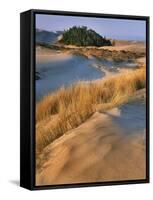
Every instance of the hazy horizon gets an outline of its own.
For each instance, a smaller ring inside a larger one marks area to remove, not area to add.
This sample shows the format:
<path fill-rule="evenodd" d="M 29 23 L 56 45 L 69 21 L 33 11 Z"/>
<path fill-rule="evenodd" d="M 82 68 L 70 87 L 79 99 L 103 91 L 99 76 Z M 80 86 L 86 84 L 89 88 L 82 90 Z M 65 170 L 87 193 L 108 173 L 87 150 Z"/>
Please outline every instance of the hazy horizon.
<path fill-rule="evenodd" d="M 98 18 L 93 17 L 89 17 L 69 16 L 49 15 L 46 14 L 36 14 L 36 28 L 48 31 L 50 31 L 54 32 L 67 30 L 69 28 L 73 26 L 86 26 L 90 29 L 94 30 L 102 36 L 104 36 L 108 38 L 116 39 L 129 40 L 138 40 L 145 41 L 146 37 L 146 21 L 144 20 L 140 20 L 120 19 Z"/>

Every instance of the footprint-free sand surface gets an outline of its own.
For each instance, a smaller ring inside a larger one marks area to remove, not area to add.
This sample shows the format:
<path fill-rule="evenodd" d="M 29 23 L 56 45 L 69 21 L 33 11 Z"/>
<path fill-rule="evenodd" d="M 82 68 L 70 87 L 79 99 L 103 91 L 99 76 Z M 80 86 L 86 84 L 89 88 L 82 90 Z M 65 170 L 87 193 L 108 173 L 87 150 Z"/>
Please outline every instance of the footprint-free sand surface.
<path fill-rule="evenodd" d="M 88 120 L 77 128 L 70 131 L 46 147 L 41 155 L 42 163 L 41 167 L 37 169 L 36 178 L 36 185 L 44 185 L 61 184 L 72 183 L 95 182 L 107 181 L 124 180 L 129 180 L 144 179 L 146 176 L 145 171 L 146 173 L 145 140 L 145 128 L 141 127 L 141 130 L 137 129 L 129 129 L 130 133 L 128 135 L 128 128 L 122 125 L 122 121 L 113 119 L 120 119 L 122 116 L 122 109 L 115 108 L 105 113 L 101 113 L 97 112 Z M 123 117 L 127 121 L 128 116 Z M 129 119 L 128 124 L 132 123 Z"/>
<path fill-rule="evenodd" d="M 78 127 L 66 133 L 58 139 L 44 148 L 39 158 L 40 162 L 39 168 L 36 169 L 36 185 L 44 185 L 65 184 L 76 183 L 99 182 L 110 181 L 129 180 L 146 179 L 146 129 L 145 125 L 146 121 L 145 105 L 141 102 L 139 102 L 140 96 L 146 92 L 141 90 L 136 97 L 134 95 L 135 102 L 126 104 L 117 108 L 115 108 L 104 113 L 96 112 L 85 122 Z M 115 47 L 101 47 L 110 50 L 120 51 L 124 50 L 138 52 L 136 51 L 145 52 L 145 47 L 143 43 L 118 42 Z M 49 60 L 51 59 L 55 60 L 58 59 L 63 62 L 65 58 L 65 62 L 70 59 L 72 55 L 65 52 L 52 53 L 48 49 L 48 55 L 44 49 L 44 54 L 39 55 L 39 49 L 38 52 L 39 62 L 45 59 Z M 145 64 L 145 57 L 137 59 L 138 63 Z M 107 70 L 103 69 L 105 76 L 112 75 Z M 120 69 L 118 72 L 123 73 L 123 71 L 130 69 Z M 45 69 L 46 64 L 44 66 Z"/>

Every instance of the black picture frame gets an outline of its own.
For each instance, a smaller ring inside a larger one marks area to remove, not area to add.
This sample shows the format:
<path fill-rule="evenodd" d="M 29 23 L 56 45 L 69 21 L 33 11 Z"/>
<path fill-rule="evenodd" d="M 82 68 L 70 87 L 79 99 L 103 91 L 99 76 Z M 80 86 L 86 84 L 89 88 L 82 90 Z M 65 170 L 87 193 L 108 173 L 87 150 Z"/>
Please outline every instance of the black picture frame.
<path fill-rule="evenodd" d="M 20 186 L 32 190 L 62 188 L 85 187 L 97 186 L 118 185 L 128 184 L 149 183 L 149 95 L 149 33 L 149 16 L 140 16 L 122 15 L 110 14 L 88 13 L 77 12 L 61 11 L 37 10 L 30 10 L 20 14 Z M 119 19 L 123 19 L 146 20 L 146 67 L 147 65 L 146 75 L 147 79 L 146 84 L 146 91 L 147 95 L 146 102 L 146 179 L 138 180 L 118 181 L 114 181 L 89 183 L 69 184 L 38 186 L 35 185 L 35 14 L 46 14 L 57 15 L 72 16 L 93 17 L 97 17 Z"/>

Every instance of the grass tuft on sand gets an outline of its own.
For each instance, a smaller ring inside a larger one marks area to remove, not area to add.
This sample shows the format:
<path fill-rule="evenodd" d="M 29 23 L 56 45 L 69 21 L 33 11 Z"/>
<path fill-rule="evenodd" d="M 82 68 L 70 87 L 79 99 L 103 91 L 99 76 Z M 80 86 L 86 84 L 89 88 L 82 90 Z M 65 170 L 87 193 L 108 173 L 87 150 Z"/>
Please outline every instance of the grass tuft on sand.
<path fill-rule="evenodd" d="M 104 111 L 126 102 L 136 91 L 140 89 L 145 88 L 146 80 L 146 74 L 145 67 L 141 67 L 141 68 L 131 71 L 123 73 L 110 77 L 89 82 L 78 82 L 66 88 L 63 87 L 53 93 L 49 95 L 44 97 L 41 101 L 37 103 L 36 108 L 36 154 L 38 154 L 49 144 L 70 130 L 77 127 L 90 117 L 95 111 Z"/>

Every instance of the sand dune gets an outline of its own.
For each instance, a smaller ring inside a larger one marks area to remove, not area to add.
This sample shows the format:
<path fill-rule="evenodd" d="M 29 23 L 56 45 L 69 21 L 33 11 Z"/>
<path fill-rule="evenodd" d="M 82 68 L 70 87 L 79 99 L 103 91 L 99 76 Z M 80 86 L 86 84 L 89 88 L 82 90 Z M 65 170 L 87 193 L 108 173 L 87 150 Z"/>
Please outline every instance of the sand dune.
<path fill-rule="evenodd" d="M 133 97 L 134 105 L 123 105 L 125 113 L 125 116 L 119 108 L 115 108 L 104 113 L 97 112 L 85 122 L 78 127 L 68 132 L 44 148 L 38 159 L 38 163 L 36 171 L 36 185 L 45 185 L 60 184 L 73 183 L 94 182 L 124 180 L 128 180 L 145 179 L 146 175 L 146 165 L 145 134 L 145 111 L 142 111 L 142 105 L 138 105 L 138 99 L 144 99 L 145 90 L 137 92 L 137 98 Z M 145 48 L 143 43 L 127 43 L 120 43 L 113 47 L 102 47 L 102 49 L 106 49 L 112 51 L 127 51 L 138 52 L 136 51 L 144 52 Z M 40 60 L 46 58 L 50 59 L 59 58 L 57 59 L 69 58 L 69 52 L 58 52 L 58 55 L 52 53 L 49 49 L 46 55 L 46 52 L 44 48 L 44 53 L 41 57 L 38 50 L 37 55 Z M 138 58 L 137 63 L 145 63 L 145 58 Z M 107 76 L 112 74 L 104 69 L 104 71 Z M 125 68 L 118 71 L 121 73 L 125 72 Z M 93 51 L 88 51 L 90 56 Z M 132 113 L 128 113 L 132 111 Z"/>
<path fill-rule="evenodd" d="M 41 50 L 37 50 L 36 55 L 36 60 L 38 63 L 40 62 L 57 61 L 55 60 L 61 61 L 59 60 L 63 61 L 67 59 L 73 58 L 72 57 L 72 55 L 67 52 L 56 51 L 45 49 L 39 49 Z"/>
<path fill-rule="evenodd" d="M 120 111 L 116 108 L 106 113 L 101 113 L 97 112 L 88 120 L 77 128 L 72 130 L 49 145 L 45 148 L 41 156 L 41 167 L 37 169 L 36 180 L 36 185 L 44 185 L 68 183 L 94 182 L 103 181 L 127 180 L 138 179 L 144 179 L 146 175 L 145 172 L 145 135 L 143 130 L 140 134 L 134 133 L 129 136 L 124 133 L 124 129 L 114 122 L 113 119 L 114 116 L 120 116 Z"/>
<path fill-rule="evenodd" d="M 133 41 L 116 41 L 115 46 L 100 47 L 100 49 L 106 49 L 120 51 L 124 50 L 125 51 L 140 52 L 145 52 L 146 47 L 145 46 L 145 42 Z"/>

